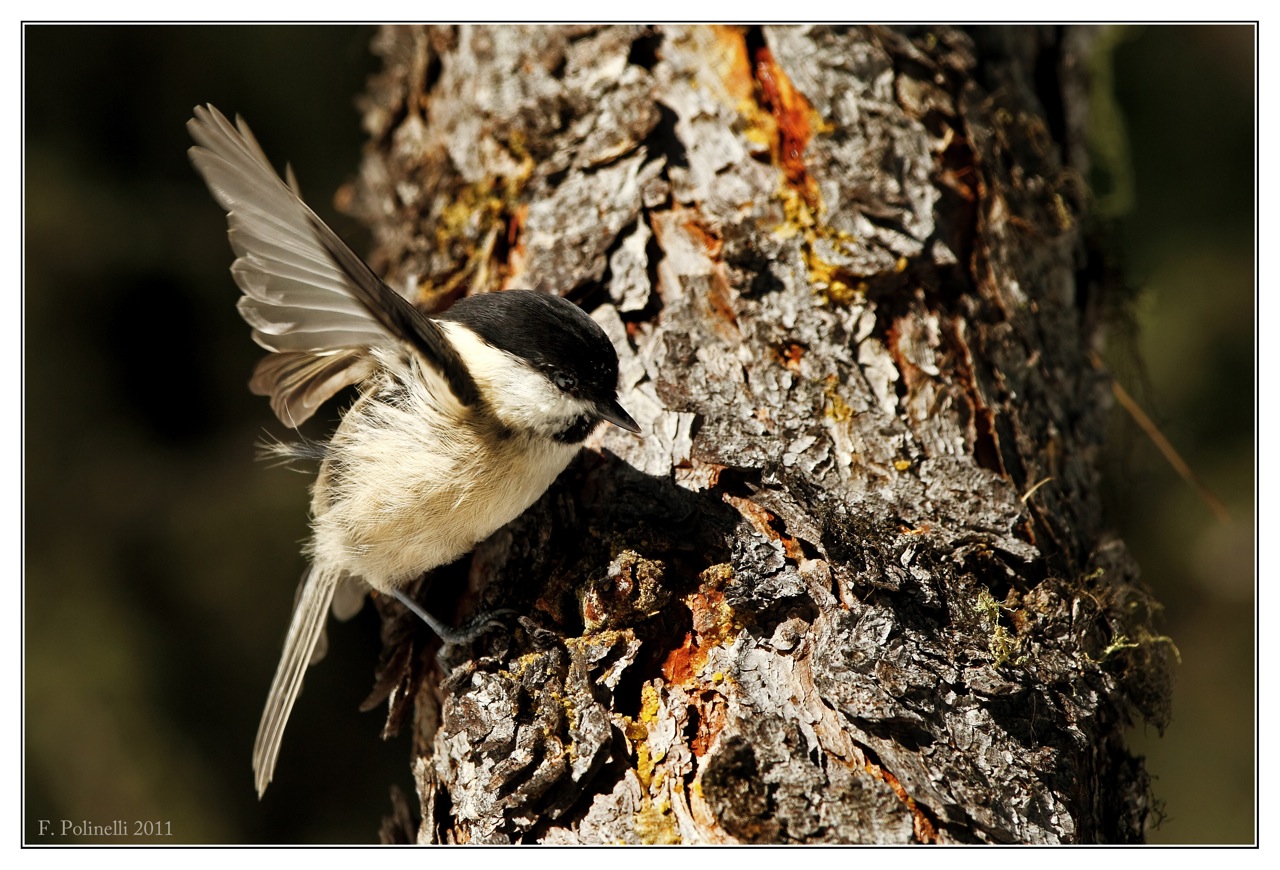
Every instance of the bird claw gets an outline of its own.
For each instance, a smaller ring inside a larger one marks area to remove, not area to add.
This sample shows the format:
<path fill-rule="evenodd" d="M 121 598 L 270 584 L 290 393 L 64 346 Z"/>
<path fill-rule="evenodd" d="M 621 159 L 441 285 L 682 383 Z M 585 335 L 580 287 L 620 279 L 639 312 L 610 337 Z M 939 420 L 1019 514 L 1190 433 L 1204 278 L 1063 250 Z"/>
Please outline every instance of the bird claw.
<path fill-rule="evenodd" d="M 502 609 L 481 614 L 475 617 L 461 627 L 455 628 L 446 625 L 431 615 L 405 594 L 398 590 L 393 590 L 390 594 L 411 612 L 420 618 L 442 641 L 447 647 L 467 643 L 484 634 L 489 627 L 501 624 L 503 617 L 515 615 L 519 612 L 512 609 Z"/>

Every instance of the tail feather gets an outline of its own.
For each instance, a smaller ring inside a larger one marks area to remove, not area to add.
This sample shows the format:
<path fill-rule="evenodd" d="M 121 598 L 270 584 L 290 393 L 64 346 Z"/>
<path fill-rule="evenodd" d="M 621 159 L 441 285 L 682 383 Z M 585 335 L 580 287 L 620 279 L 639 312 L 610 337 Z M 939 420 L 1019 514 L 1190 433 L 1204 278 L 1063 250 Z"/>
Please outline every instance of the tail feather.
<path fill-rule="evenodd" d="M 281 659 L 271 685 L 254 746 L 253 761 L 256 788 L 260 799 L 271 780 L 278 756 L 284 729 L 300 690 L 303 678 L 321 634 L 340 574 L 330 570 L 321 570 L 313 566 L 306 579 L 292 617 Z"/>

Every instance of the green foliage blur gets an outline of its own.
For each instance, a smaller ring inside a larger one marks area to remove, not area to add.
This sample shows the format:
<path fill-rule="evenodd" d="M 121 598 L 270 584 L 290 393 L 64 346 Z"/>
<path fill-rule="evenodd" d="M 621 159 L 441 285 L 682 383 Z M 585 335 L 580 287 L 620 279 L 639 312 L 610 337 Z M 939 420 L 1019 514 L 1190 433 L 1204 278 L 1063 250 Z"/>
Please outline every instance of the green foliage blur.
<path fill-rule="evenodd" d="M 60 836 L 61 823 L 169 822 L 167 836 L 116 838 L 121 843 L 370 843 L 390 808 L 389 784 L 413 796 L 407 739 L 379 742 L 383 709 L 360 714 L 380 645 L 371 609 L 331 631 L 330 656 L 312 671 L 291 722 L 274 782 L 260 803 L 253 792 L 249 752 L 303 566 L 308 477 L 254 462 L 254 442 L 283 429 L 245 385 L 259 353 L 236 312 L 224 218 L 187 162 L 185 122 L 198 102 L 246 116 L 273 162 L 291 162 L 310 203 L 361 251 L 368 233 L 327 205 L 357 169 L 363 142 L 355 101 L 377 63 L 368 50 L 373 28 L 341 26 L 29 26 L 24 29 L 25 106 L 24 215 L 24 841 L 31 843 L 104 842 Z M 1098 139 L 1100 206 L 1113 220 L 1134 293 L 1116 300 L 1107 360 L 1200 476 L 1229 505 L 1233 522 L 1222 524 L 1118 410 L 1107 467 L 1110 516 L 1167 609 L 1164 628 L 1182 652 L 1173 723 L 1163 738 L 1136 728 L 1133 743 L 1146 756 L 1168 819 L 1150 835 L 1153 842 L 1239 843 L 1253 841 L 1254 713 L 1253 34 L 1249 27 L 1147 27 L 1116 31 L 1098 99 L 1115 110 Z"/>
<path fill-rule="evenodd" d="M 1131 295 L 1119 294 L 1110 320 L 1107 361 L 1120 383 L 1134 396 L 1204 484 L 1225 504 L 1231 520 L 1221 521 L 1194 488 L 1182 479 L 1123 411 L 1114 409 L 1106 482 L 1111 521 L 1141 566 L 1143 577 L 1165 606 L 1163 631 L 1176 642 L 1182 661 L 1176 672 L 1173 720 L 1163 737 L 1146 728 L 1136 728 L 1130 745 L 1146 758 L 1166 820 L 1148 834 L 1151 843 L 1251 843 L 1256 841 L 1255 460 L 1255 44 L 1252 26 L 1147 26 L 1116 29 L 1112 55 L 1113 97 L 1124 127 L 1101 132 L 1104 141 L 1123 143 L 1107 184 L 1095 179 L 1103 208 L 1111 210 Z"/>

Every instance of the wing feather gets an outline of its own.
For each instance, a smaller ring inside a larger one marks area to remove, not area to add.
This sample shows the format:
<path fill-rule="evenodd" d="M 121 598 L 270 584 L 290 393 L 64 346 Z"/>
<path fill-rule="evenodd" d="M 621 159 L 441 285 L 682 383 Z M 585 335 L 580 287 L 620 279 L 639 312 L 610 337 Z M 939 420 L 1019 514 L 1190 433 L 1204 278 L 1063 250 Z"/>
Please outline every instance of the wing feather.
<path fill-rule="evenodd" d="M 192 162 L 204 178 L 216 201 L 228 212 L 229 236 L 237 258 L 232 267 L 233 278 L 244 294 L 238 307 L 259 345 L 290 358 L 275 365 L 264 359 L 250 385 L 269 392 L 278 417 L 292 426 L 304 421 L 330 395 L 372 372 L 372 365 L 357 365 L 358 358 L 372 348 L 400 341 L 408 343 L 441 376 L 459 401 L 466 406 L 479 401 L 477 386 L 440 326 L 382 281 L 299 197 L 297 181 L 289 167 L 286 181 L 280 178 L 242 118 L 233 124 L 213 106 L 197 107 L 187 127 L 196 144 L 188 151 Z"/>
<path fill-rule="evenodd" d="M 372 359 L 362 347 L 320 356 L 305 352 L 278 352 L 263 358 L 258 364 L 250 383 L 252 393 L 269 397 L 273 411 L 283 423 L 295 427 L 311 417 L 322 404 L 342 389 L 360 382 L 372 374 L 375 367 Z"/>

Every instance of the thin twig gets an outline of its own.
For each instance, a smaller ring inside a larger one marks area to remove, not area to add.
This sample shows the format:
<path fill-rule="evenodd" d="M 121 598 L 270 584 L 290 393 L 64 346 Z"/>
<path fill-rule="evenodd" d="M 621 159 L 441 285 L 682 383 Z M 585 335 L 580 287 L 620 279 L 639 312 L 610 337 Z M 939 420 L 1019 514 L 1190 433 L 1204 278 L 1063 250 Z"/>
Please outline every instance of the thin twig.
<path fill-rule="evenodd" d="M 1231 522 L 1231 516 L 1225 504 L 1202 482 L 1146 413 L 1113 376 L 1111 380 L 1113 395 L 1130 416 L 1147 435 L 1164 456 L 1166 460 L 1182 478 L 1196 490 L 1221 522 Z M 1100 368 L 1102 364 L 1094 357 L 1094 364 Z"/>
<path fill-rule="evenodd" d="M 1040 488 L 1052 480 L 1052 477 L 1045 477 L 1036 483 L 1021 497 L 1020 501 L 1025 504 L 1032 495 Z"/>

